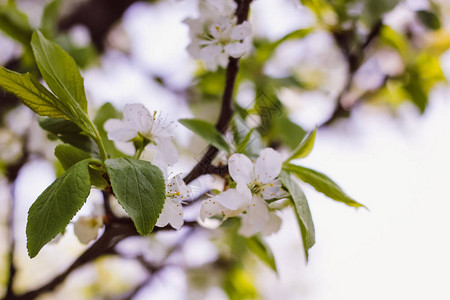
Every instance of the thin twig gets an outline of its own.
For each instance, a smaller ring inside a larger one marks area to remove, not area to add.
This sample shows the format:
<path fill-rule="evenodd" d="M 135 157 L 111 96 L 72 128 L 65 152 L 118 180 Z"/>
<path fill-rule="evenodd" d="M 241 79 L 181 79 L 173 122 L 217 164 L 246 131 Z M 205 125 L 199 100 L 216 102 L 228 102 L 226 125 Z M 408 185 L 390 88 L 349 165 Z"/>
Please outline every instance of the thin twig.
<path fill-rule="evenodd" d="M 216 126 L 219 132 L 224 132 L 228 126 L 233 114 L 233 96 L 237 74 L 239 70 L 239 58 L 234 58 L 230 57 L 229 60 L 226 71 L 226 78 L 224 92 L 222 96 L 222 104 L 220 114 Z M 218 153 L 218 149 L 211 145 L 208 148 L 205 154 L 184 179 L 187 185 L 188 184 L 200 176 L 208 173 L 211 163 Z M 238 6 L 236 11 L 237 23 L 240 24 L 247 20 L 250 4 L 252 0 L 242 0 L 238 2 Z"/>
<path fill-rule="evenodd" d="M 334 33 L 334 37 L 342 53 L 346 58 L 349 68 L 349 72 L 345 86 L 336 99 L 336 106 L 330 117 L 318 127 L 326 127 L 332 124 L 339 119 L 349 117 L 351 112 L 355 105 L 348 107 L 344 107 L 342 103 L 343 98 L 350 90 L 354 81 L 354 77 L 364 60 L 365 55 L 365 51 L 368 47 L 379 35 L 383 26 L 382 20 L 379 20 L 371 29 L 364 42 L 360 44 L 356 51 L 350 51 L 349 42 L 345 35 L 341 35 L 337 33 Z"/>
<path fill-rule="evenodd" d="M 14 218 L 15 210 L 15 193 L 14 191 L 15 187 L 14 183 L 11 183 L 10 186 L 11 193 L 9 201 L 8 230 L 9 228 L 9 248 L 8 253 L 9 275 L 7 283 L 7 288 L 5 296 L 5 299 L 10 299 L 14 298 L 14 292 L 13 288 L 15 280 L 16 271 L 17 271 L 14 261 L 15 253 L 15 247 L 16 243 L 15 242 L 14 230 L 15 216 Z"/>

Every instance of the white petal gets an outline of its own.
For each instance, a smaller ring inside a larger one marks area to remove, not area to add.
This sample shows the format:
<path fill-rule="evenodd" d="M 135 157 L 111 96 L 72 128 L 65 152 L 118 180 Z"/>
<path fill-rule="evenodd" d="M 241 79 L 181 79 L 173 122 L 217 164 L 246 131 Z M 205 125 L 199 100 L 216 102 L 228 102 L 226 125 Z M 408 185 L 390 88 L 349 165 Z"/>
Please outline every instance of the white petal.
<path fill-rule="evenodd" d="M 244 236 L 249 237 L 261 231 L 269 219 L 269 213 L 268 209 L 264 200 L 258 197 L 253 197 L 252 203 L 247 210 L 247 214 L 243 215 L 241 226 L 238 233 Z"/>
<path fill-rule="evenodd" d="M 203 33 L 203 22 L 202 22 L 198 19 L 187 18 L 183 20 L 183 23 L 187 24 L 189 27 L 189 32 L 191 39 L 196 38 L 198 35 Z"/>
<path fill-rule="evenodd" d="M 254 169 L 252 161 L 246 156 L 242 154 L 236 153 L 238 154 L 234 154 L 229 158 L 228 163 L 229 172 L 232 178 L 236 183 L 240 183 L 247 184 L 253 182 L 254 173 L 253 169 Z"/>
<path fill-rule="evenodd" d="M 216 61 L 219 63 L 217 64 L 224 68 L 227 66 L 229 59 L 228 59 L 229 57 L 227 53 L 223 52 L 221 53 L 216 57 Z"/>
<path fill-rule="evenodd" d="M 198 40 L 192 40 L 191 42 L 186 49 L 187 51 L 191 56 L 191 57 L 196 59 L 200 59 L 202 58 L 201 53 L 201 48 L 199 43 Z"/>
<path fill-rule="evenodd" d="M 282 158 L 280 153 L 271 148 L 266 148 L 261 151 L 259 156 L 255 163 L 255 172 L 256 180 L 261 183 L 268 183 L 274 180 L 279 174 L 281 170 L 282 164 Z"/>
<path fill-rule="evenodd" d="M 178 161 L 178 153 L 177 149 L 174 144 L 171 137 L 167 137 L 161 138 L 161 137 L 156 140 L 156 145 L 152 145 L 149 147 L 154 147 L 157 151 L 157 153 L 155 157 L 155 160 L 160 160 L 166 164 L 170 166 L 174 164 Z"/>
<path fill-rule="evenodd" d="M 289 195 L 282 189 L 282 185 L 278 179 L 270 183 L 266 184 L 266 186 L 262 188 L 262 190 L 263 198 L 267 200 L 272 199 L 279 199 L 287 197 Z"/>
<path fill-rule="evenodd" d="M 252 28 L 250 23 L 248 21 L 244 21 L 244 22 L 240 24 L 233 28 L 231 34 L 231 38 L 234 40 L 242 40 L 245 38 L 250 36 L 252 32 Z"/>
<path fill-rule="evenodd" d="M 153 118 L 148 110 L 141 104 L 126 104 L 123 110 L 123 115 L 125 121 L 130 123 L 136 130 L 145 135 L 150 129 L 153 121 Z"/>
<path fill-rule="evenodd" d="M 245 44 L 240 42 L 235 42 L 229 44 L 224 47 L 225 51 L 228 55 L 233 57 L 236 58 L 242 57 L 244 55 L 250 50 L 248 46 L 248 45 Z"/>
<path fill-rule="evenodd" d="M 175 175 L 177 176 L 172 177 L 166 185 L 166 194 L 168 194 L 178 201 L 185 201 L 191 197 L 192 192 L 190 187 L 186 185 L 182 178 L 180 174 Z"/>
<path fill-rule="evenodd" d="M 239 192 L 238 190 L 234 189 L 230 189 L 226 191 L 215 197 L 216 201 L 220 203 L 221 205 L 230 210 L 242 212 L 247 208 L 250 203 L 249 198 Z M 250 197 L 251 199 L 251 195 L 250 193 Z"/>
<path fill-rule="evenodd" d="M 219 216 L 223 217 L 223 221 L 230 217 L 234 217 L 240 213 L 240 211 L 236 210 L 237 211 L 230 210 L 225 207 L 222 205 L 217 201 L 217 197 L 213 197 L 202 202 L 202 203 L 200 211 L 200 217 L 203 222 L 206 218 L 211 218 L 215 216 Z"/>
<path fill-rule="evenodd" d="M 218 45 L 214 45 L 212 44 L 202 48 L 200 53 L 201 55 L 201 59 L 205 60 L 206 61 L 211 60 L 215 60 L 216 56 L 220 55 L 221 54 L 223 50 L 222 46 Z"/>
<path fill-rule="evenodd" d="M 81 216 L 74 224 L 74 232 L 77 237 L 81 243 L 86 244 L 93 240 L 97 238 L 98 231 L 103 225 L 101 217 L 95 217 Z"/>
<path fill-rule="evenodd" d="M 241 194 L 249 201 L 251 200 L 252 196 L 252 194 L 250 190 L 247 185 L 247 184 L 240 182 L 236 184 L 236 190 Z"/>
<path fill-rule="evenodd" d="M 212 24 L 209 29 L 210 33 L 215 39 L 219 40 L 223 36 L 229 35 L 232 29 L 233 24 L 231 19 L 229 18 L 224 17 L 220 17 L 217 21 Z"/>
<path fill-rule="evenodd" d="M 137 136 L 137 131 L 136 129 L 132 127 L 126 122 L 116 119 L 110 119 L 106 121 L 104 125 L 104 129 L 108 132 L 108 139 L 116 141 L 127 142 Z"/>
<path fill-rule="evenodd" d="M 278 232 L 281 226 L 281 218 L 274 212 L 270 212 L 269 215 L 269 219 L 262 230 L 262 234 L 265 235 L 269 235 L 273 233 Z"/>
<path fill-rule="evenodd" d="M 183 209 L 181 203 L 178 202 L 180 201 L 174 201 L 171 199 L 166 199 L 163 209 L 157 221 L 156 226 L 161 227 L 165 227 L 169 222 L 171 226 L 176 229 L 179 230 L 182 226 L 184 222 L 183 217 Z"/>

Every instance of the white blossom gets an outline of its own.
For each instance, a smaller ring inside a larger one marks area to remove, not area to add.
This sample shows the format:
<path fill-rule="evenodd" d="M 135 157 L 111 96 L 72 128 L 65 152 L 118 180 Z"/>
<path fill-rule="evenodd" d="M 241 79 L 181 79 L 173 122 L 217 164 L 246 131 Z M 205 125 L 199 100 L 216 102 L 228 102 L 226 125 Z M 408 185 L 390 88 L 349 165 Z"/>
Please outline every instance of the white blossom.
<path fill-rule="evenodd" d="M 98 216 L 80 216 L 74 224 L 74 230 L 75 234 L 81 243 L 87 244 L 91 241 L 96 239 L 98 235 L 98 231 L 103 225 L 103 221 L 102 217 Z"/>
<path fill-rule="evenodd" d="M 237 24 L 237 20 L 234 15 L 235 5 L 234 1 L 206 1 L 206 3 L 200 5 L 200 17 L 196 19 L 189 18 L 184 21 L 189 27 L 191 42 L 187 49 L 189 53 L 193 58 L 203 60 L 206 66 L 210 70 L 216 70 L 218 66 L 226 67 L 229 56 L 236 58 L 242 57 L 250 51 L 251 47 L 251 35 L 252 31 L 250 22 L 245 21 L 241 24 Z"/>
<path fill-rule="evenodd" d="M 184 222 L 183 217 L 183 211 L 182 202 L 190 198 L 191 193 L 191 188 L 186 185 L 180 175 L 178 174 L 166 182 L 166 198 L 163 209 L 157 221 L 156 226 L 160 227 L 164 227 L 169 224 L 174 228 L 178 230 L 180 229 Z"/>
<path fill-rule="evenodd" d="M 142 104 L 128 104 L 124 106 L 123 115 L 123 120 L 113 119 L 108 120 L 103 126 L 108 133 L 108 138 L 115 141 L 124 142 L 129 142 L 136 138 L 143 138 L 147 140 L 148 144 L 146 148 L 147 153 L 142 158 L 150 157 L 151 162 L 160 168 L 163 172 L 170 166 L 177 162 L 178 156 L 177 150 L 170 135 L 170 127 L 173 122 L 169 122 L 155 111 L 152 115 Z"/>
<path fill-rule="evenodd" d="M 228 161 L 229 171 L 232 178 L 236 183 L 236 189 L 230 189 L 222 193 L 217 196 L 204 201 L 201 208 L 200 216 L 203 221 L 207 217 L 212 217 L 220 214 L 224 220 L 230 217 L 237 216 L 245 211 L 247 213 L 242 215 L 242 224 L 239 233 L 245 236 L 250 236 L 260 232 L 267 235 L 277 231 L 280 228 L 281 220 L 275 212 L 269 210 L 265 200 L 285 198 L 288 195 L 282 190 L 280 181 L 276 177 L 280 174 L 282 163 L 282 159 L 280 154 L 271 148 L 267 148 L 262 150 L 258 159 L 254 163 L 246 156 L 242 154 L 233 154 Z"/>

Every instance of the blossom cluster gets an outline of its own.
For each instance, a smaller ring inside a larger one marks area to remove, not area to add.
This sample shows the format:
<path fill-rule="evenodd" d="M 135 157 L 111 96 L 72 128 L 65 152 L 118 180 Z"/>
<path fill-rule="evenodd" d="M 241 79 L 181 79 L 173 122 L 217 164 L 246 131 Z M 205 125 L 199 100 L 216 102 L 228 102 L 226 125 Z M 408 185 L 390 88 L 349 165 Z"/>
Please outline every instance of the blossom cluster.
<path fill-rule="evenodd" d="M 277 200 L 289 196 L 282 188 L 281 183 L 277 178 L 280 173 L 282 165 L 282 159 L 280 154 L 272 148 L 264 148 L 254 163 L 246 155 L 237 153 L 230 156 L 228 160 L 229 174 L 236 188 L 229 188 L 203 201 L 200 208 L 199 219 L 203 222 L 208 218 L 219 218 L 222 222 L 232 217 L 241 216 L 240 234 L 248 237 L 260 232 L 265 235 L 276 232 L 280 228 L 281 220 L 275 211 L 271 209 L 266 200 Z M 123 111 L 123 120 L 111 119 L 106 122 L 104 127 L 108 133 L 108 138 L 116 142 L 125 142 L 134 144 L 139 155 L 135 158 L 148 160 L 154 165 L 158 166 L 166 177 L 166 199 L 161 213 L 155 225 L 163 228 L 169 224 L 178 231 L 184 223 L 183 212 L 183 205 L 192 197 L 192 190 L 183 180 L 180 173 L 173 176 L 167 176 L 168 168 L 177 162 L 177 151 L 167 125 L 167 121 L 155 112 L 151 114 L 142 104 L 127 104 Z M 75 233 L 82 243 L 87 243 L 96 238 L 98 231 L 103 225 L 101 217 L 97 213 L 89 217 L 80 217 L 75 224 Z M 150 151 L 153 155 L 142 155 Z"/>
<path fill-rule="evenodd" d="M 235 16 L 236 4 L 233 0 L 215 1 L 200 1 L 198 18 L 188 18 L 184 21 L 189 27 L 189 33 L 191 42 L 187 48 L 188 53 L 194 58 L 204 61 L 206 68 L 213 71 L 219 66 L 226 67 L 229 57 L 238 58 L 243 56 L 249 53 L 251 49 L 251 36 L 252 30 L 251 25 L 247 20 L 237 25 L 237 19 Z"/>

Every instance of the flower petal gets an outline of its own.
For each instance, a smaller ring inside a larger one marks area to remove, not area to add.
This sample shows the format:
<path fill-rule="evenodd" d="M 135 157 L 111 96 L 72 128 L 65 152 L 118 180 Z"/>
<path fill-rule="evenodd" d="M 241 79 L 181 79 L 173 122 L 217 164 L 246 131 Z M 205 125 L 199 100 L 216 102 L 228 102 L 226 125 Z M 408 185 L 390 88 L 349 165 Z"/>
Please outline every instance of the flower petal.
<path fill-rule="evenodd" d="M 219 202 L 221 205 L 230 210 L 242 212 L 247 208 L 250 203 L 251 195 L 250 193 L 250 199 L 235 189 L 230 189 L 222 193 L 215 198 L 217 202 Z"/>
<path fill-rule="evenodd" d="M 281 219 L 275 212 L 270 212 L 269 215 L 269 219 L 265 225 L 261 232 L 264 235 L 269 235 L 279 231 L 279 228 L 280 230 L 282 220 Z"/>
<path fill-rule="evenodd" d="M 266 186 L 262 188 L 262 192 L 263 198 L 267 200 L 272 199 L 279 199 L 287 197 L 289 195 L 282 189 L 282 185 L 278 179 L 270 183 L 266 184 Z"/>
<path fill-rule="evenodd" d="M 247 214 L 243 215 L 241 226 L 238 233 L 244 236 L 249 237 L 261 231 L 264 227 L 269 219 L 269 213 L 268 209 L 264 200 L 258 197 L 253 197 L 252 203 L 247 210 Z"/>
<path fill-rule="evenodd" d="M 246 156 L 242 154 L 238 153 L 234 154 L 229 158 L 228 163 L 229 172 L 233 180 L 237 183 L 248 184 L 252 182 L 254 175 L 253 169 L 253 164 L 251 160 Z"/>
<path fill-rule="evenodd" d="M 163 209 L 157 221 L 156 226 L 160 227 L 164 227 L 169 223 L 174 229 L 180 230 L 184 222 L 183 217 L 183 209 L 181 203 L 168 198 L 165 202 Z"/>
<path fill-rule="evenodd" d="M 142 134 L 146 135 L 149 131 L 152 125 L 153 119 L 150 113 L 144 105 L 140 104 L 126 104 L 123 111 L 124 120 L 132 125 L 136 130 Z"/>
<path fill-rule="evenodd" d="M 223 36 L 225 36 L 229 35 L 233 25 L 232 20 L 232 19 L 225 17 L 220 17 L 217 21 L 212 24 L 209 28 L 210 33 L 216 40 L 220 40 Z"/>
<path fill-rule="evenodd" d="M 244 55 L 250 51 L 250 48 L 247 44 L 239 42 L 235 42 L 229 44 L 224 47 L 226 53 L 230 56 L 235 57 L 233 58 L 238 58 Z"/>
<path fill-rule="evenodd" d="M 221 54 L 223 49 L 222 46 L 218 45 L 211 44 L 201 49 L 200 53 L 201 57 L 201 59 L 206 61 L 209 60 L 215 60 L 216 56 L 220 55 Z"/>
<path fill-rule="evenodd" d="M 128 123 L 121 120 L 115 119 L 110 119 L 106 121 L 104 125 L 104 129 L 108 132 L 108 139 L 116 141 L 127 142 L 137 136 L 137 130 L 132 127 Z"/>
<path fill-rule="evenodd" d="M 178 160 L 178 153 L 177 149 L 174 144 L 171 137 L 165 137 L 161 138 L 161 137 L 156 140 L 156 145 L 153 145 L 149 146 L 150 148 L 154 147 L 157 151 L 155 158 L 156 161 L 160 160 L 161 161 L 169 166 L 175 164 Z"/>
<path fill-rule="evenodd" d="M 77 237 L 81 243 L 86 244 L 93 240 L 97 238 L 98 230 L 103 226 L 102 217 L 97 217 L 81 216 L 74 224 L 74 232 Z"/>
<path fill-rule="evenodd" d="M 237 191 L 244 197 L 249 201 L 251 201 L 252 195 L 251 191 L 248 187 L 246 183 L 245 183 L 239 182 L 241 183 L 237 183 L 236 188 Z"/>
<path fill-rule="evenodd" d="M 166 194 L 168 194 L 172 196 L 174 200 L 176 200 L 180 202 L 184 201 L 190 198 L 192 192 L 190 187 L 186 185 L 182 178 L 180 174 L 177 174 L 177 175 L 173 177 L 167 182 L 166 187 Z"/>
<path fill-rule="evenodd" d="M 223 221 L 230 217 L 233 217 L 239 214 L 242 211 L 236 210 L 232 210 L 228 209 L 221 204 L 217 200 L 218 196 L 211 198 L 204 201 L 202 203 L 200 211 L 200 218 L 203 222 L 206 218 L 210 218 L 216 216 L 221 216 L 223 217 Z"/>
<path fill-rule="evenodd" d="M 251 24 L 247 21 L 244 21 L 244 22 L 238 25 L 232 29 L 231 34 L 231 38 L 234 40 L 242 40 L 245 38 L 250 36 L 252 32 L 252 28 Z"/>
<path fill-rule="evenodd" d="M 259 156 L 255 163 L 255 176 L 257 181 L 261 183 L 268 183 L 274 180 L 279 174 L 281 170 L 282 166 L 282 158 L 280 153 L 271 148 L 266 148 L 261 151 Z"/>

